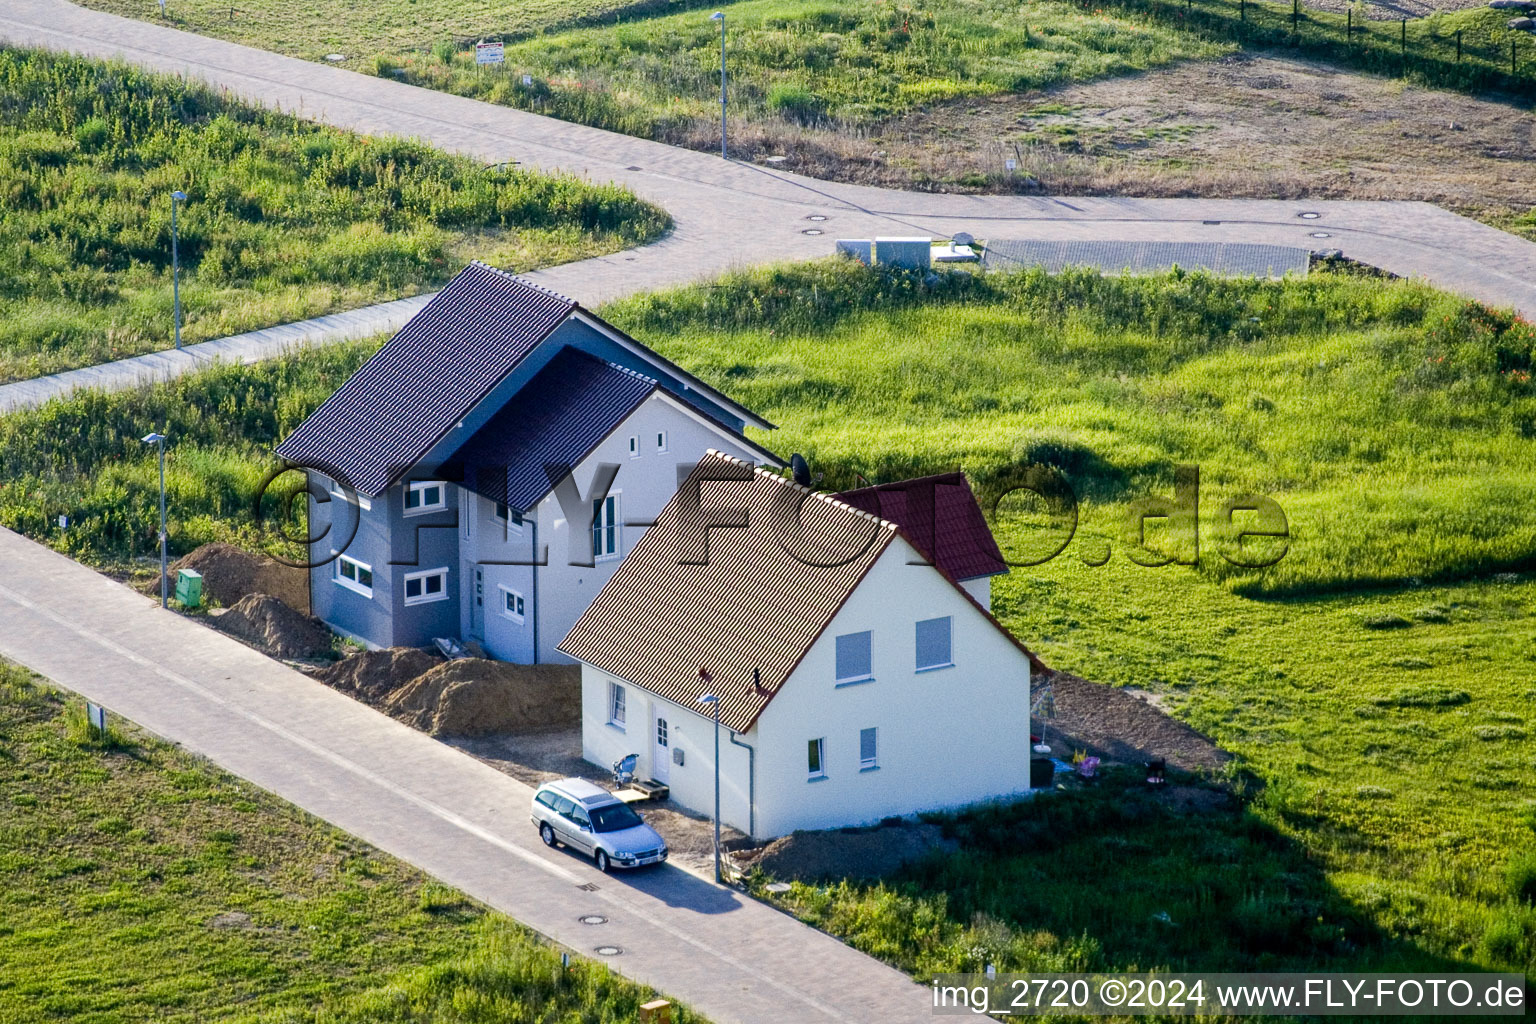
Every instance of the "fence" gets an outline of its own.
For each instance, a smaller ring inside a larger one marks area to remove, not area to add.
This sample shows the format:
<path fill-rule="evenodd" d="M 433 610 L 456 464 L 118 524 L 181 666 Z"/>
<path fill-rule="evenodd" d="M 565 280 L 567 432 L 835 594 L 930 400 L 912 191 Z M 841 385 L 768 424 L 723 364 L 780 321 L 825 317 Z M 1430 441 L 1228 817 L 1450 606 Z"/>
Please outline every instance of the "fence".
<path fill-rule="evenodd" d="M 1379 73 L 1413 76 L 1428 85 L 1471 91 L 1495 90 L 1525 95 L 1536 95 L 1536 34 L 1505 28 L 1506 21 L 1519 11 L 1471 11 L 1425 18 L 1376 21 L 1356 17 L 1353 9 L 1340 13 L 1304 7 L 1299 0 L 1278 3 L 1267 0 L 1084 0 L 1084 9 L 1109 8 L 1139 13 L 1250 46 L 1287 47 L 1318 58 Z"/>

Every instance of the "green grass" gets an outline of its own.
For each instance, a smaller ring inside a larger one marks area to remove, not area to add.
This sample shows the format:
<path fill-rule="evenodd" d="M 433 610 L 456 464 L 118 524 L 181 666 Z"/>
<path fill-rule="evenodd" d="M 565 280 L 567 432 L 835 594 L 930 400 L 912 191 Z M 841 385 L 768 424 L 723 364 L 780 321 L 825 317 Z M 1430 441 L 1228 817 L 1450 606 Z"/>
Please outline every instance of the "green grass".
<path fill-rule="evenodd" d="M 1244 798 L 1235 808 L 1188 820 L 1116 787 L 988 815 L 947 818 L 962 851 L 878 886 L 796 887 L 788 901 L 798 913 L 915 973 L 975 965 L 982 949 L 1000 965 L 1406 968 L 1476 965 L 1530 969 L 1536 938 L 1523 851 L 1536 841 L 1536 744 L 1530 737 L 1536 651 L 1536 515 L 1523 497 L 1536 473 L 1536 409 L 1530 325 L 1414 283 L 1329 274 L 1277 283 L 1179 274 L 1140 279 L 1085 274 L 941 275 L 937 284 L 828 261 L 729 276 L 707 285 L 623 301 L 603 314 L 783 427 L 768 440 L 777 450 L 805 452 L 826 489 L 963 467 L 983 495 L 996 495 L 1033 462 L 1057 466 L 1080 497 L 1078 532 L 1059 558 L 998 580 L 993 609 L 1050 664 L 1107 683 L 1146 686 L 1243 760 L 1230 779 Z M 84 397 L 0 420 L 1 477 L 27 481 L 0 492 L 0 521 L 96 561 L 149 552 L 154 536 L 153 464 L 135 439 L 142 426 L 172 418 L 173 542 L 183 548 L 215 535 L 262 543 L 231 485 L 259 475 L 267 450 L 371 350 L 365 345 L 259 367 L 224 369 L 133 394 Z M 1202 468 L 1201 564 L 1147 569 L 1129 560 L 1121 525 L 1133 500 L 1173 493 L 1175 466 Z M 1220 557 L 1220 502 L 1250 489 L 1272 496 L 1289 516 L 1290 548 L 1274 569 L 1238 571 Z M 1034 505 L 1010 497 L 995 523 L 1003 549 L 1021 560 L 1054 546 Z M 998 833 L 1034 836 L 1050 855 L 1000 842 Z M 51 516 L 90 510 L 61 538 Z M 97 478 L 115 481 L 128 497 L 115 504 Z"/>
<path fill-rule="evenodd" d="M 126 726 L 102 740 L 87 735 L 80 701 L 52 692 L 22 669 L 0 662 L 0 870 L 0 1019 L 16 1024 L 70 1020 L 78 1024 L 242 1022 L 336 1024 L 561 1022 L 629 1023 L 653 993 L 583 959 L 562 973 L 559 954 L 526 930 L 256 788 Z M 682 1007 L 678 1020 L 699 1020 Z"/>
<path fill-rule="evenodd" d="M 167 347 L 173 338 L 170 193 L 179 188 L 189 196 L 178 217 L 184 342 L 195 342 L 410 294 L 439 284 L 473 257 L 518 270 L 606 252 L 657 236 L 668 226 L 666 215 L 620 188 L 515 170 L 493 169 L 410 142 L 352 135 L 250 107 L 178 79 L 84 59 L 6 48 L 0 55 L 0 200 L 0 383 Z"/>
<path fill-rule="evenodd" d="M 1095 4 L 1049 0 L 1022 6 L 997 0 L 939 0 L 923 5 L 801 0 L 744 0 L 724 6 L 732 100 L 736 117 L 768 126 L 824 124 L 860 129 L 945 101 L 1027 90 L 1141 71 L 1181 60 L 1215 58 L 1241 48 L 1293 48 L 1342 65 L 1448 88 L 1526 92 L 1536 89 L 1536 42 L 1505 29 L 1506 12 L 1483 10 L 1438 13 L 1410 25 L 1404 61 L 1396 23 L 1357 21 L 1351 41 L 1344 43 L 1344 17 L 1308 10 L 1292 32 L 1289 4 L 1232 0 L 1110 0 Z M 391 0 L 318 7 L 254 0 L 231 17 L 223 0 L 182 0 L 171 5 L 171 22 L 186 28 L 312 59 L 341 51 L 352 68 L 648 138 L 682 142 L 717 117 L 719 35 L 706 7 L 680 0 L 538 2 L 508 10 L 480 2 L 463 5 L 443 0 Z M 506 66 L 498 71 L 474 66 L 472 44 L 483 37 L 506 40 Z M 87 6 L 149 18 L 152 10 L 137 0 L 87 0 Z M 1523 68 L 1511 75 L 1510 40 L 1526 47 Z M 1462 33 L 1462 60 L 1456 61 L 1456 32 Z"/>
<path fill-rule="evenodd" d="M 1536 962 L 1536 913 L 1528 899 L 1536 794 L 1536 746 L 1527 735 L 1536 687 L 1536 528 L 1527 502 L 1536 449 L 1531 326 L 1418 285 L 1328 274 L 1282 283 L 1181 276 L 1114 280 L 1085 275 L 948 278 L 933 288 L 834 264 L 737 276 L 707 287 L 626 301 L 606 315 L 781 425 L 776 448 L 806 453 L 824 488 L 963 467 L 984 494 L 1016 479 L 1021 462 L 1059 465 L 1081 497 L 1079 533 L 1060 558 L 997 580 L 993 610 L 1050 664 L 1108 684 L 1147 687 L 1242 760 L 1232 777 L 1244 800 L 1231 809 L 1189 819 L 1147 802 L 1132 781 L 1010 809 L 943 818 L 961 851 L 912 868 L 885 885 L 796 886 L 785 899 L 793 911 L 916 974 L 967 969 L 1110 967 L 1413 969 L 1485 967 L 1529 971 Z M 1220 558 L 1207 531 L 1199 567 L 1145 568 L 1129 560 L 1120 525 L 1130 500 L 1173 491 L 1173 466 L 1200 465 L 1205 531 L 1222 499 L 1244 489 L 1271 494 L 1290 516 L 1292 548 L 1273 570 L 1238 572 Z M 1005 507 L 996 524 L 1004 550 L 1035 558 L 1050 547 L 1030 506 Z"/>

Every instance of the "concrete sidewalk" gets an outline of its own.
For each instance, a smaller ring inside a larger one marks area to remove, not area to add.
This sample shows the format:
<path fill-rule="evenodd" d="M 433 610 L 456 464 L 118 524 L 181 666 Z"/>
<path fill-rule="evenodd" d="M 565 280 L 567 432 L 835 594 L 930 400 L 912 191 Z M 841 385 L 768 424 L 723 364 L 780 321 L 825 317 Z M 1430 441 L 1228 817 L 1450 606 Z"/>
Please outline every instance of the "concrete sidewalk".
<path fill-rule="evenodd" d="M 696 1008 L 718 1024 L 799 1021 L 883 1022 L 929 1020 L 927 991 L 906 976 L 769 907 L 676 868 L 602 876 L 585 858 L 543 847 L 528 819 L 532 789 L 468 756 L 388 718 L 224 636 L 10 531 L 0 530 L 0 655 L 22 664 L 464 891 L 555 940 Z M 580 924 L 577 917 L 596 913 L 609 919 L 596 927 Z M 623 953 L 604 958 L 593 951 L 600 945 L 617 945 Z"/>

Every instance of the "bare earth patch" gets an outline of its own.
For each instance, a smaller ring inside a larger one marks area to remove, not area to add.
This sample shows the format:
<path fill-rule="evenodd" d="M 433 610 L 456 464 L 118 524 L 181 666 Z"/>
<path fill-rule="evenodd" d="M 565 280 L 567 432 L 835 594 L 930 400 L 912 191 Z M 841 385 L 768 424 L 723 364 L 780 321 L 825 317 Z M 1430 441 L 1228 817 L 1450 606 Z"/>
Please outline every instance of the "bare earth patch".
<path fill-rule="evenodd" d="M 779 166 L 817 176 L 898 187 L 978 192 L 1007 191 L 1173 197 L 1177 196 L 1426 200 L 1536 238 L 1536 199 L 1530 169 L 1536 156 L 1536 123 L 1529 100 L 1478 97 L 1424 88 L 1280 55 L 1243 54 L 1208 62 L 1190 62 L 1146 73 L 1038 92 L 958 101 L 939 105 L 864 135 L 758 125 L 743 128 L 740 145 L 758 160 L 777 154 L 787 157 Z M 1011 176 L 1005 168 L 1007 158 L 1019 164 Z"/>
<path fill-rule="evenodd" d="M 1132 690 L 1095 683 L 1067 673 L 1054 674 L 1055 717 L 1045 721 L 1046 741 L 1054 747 L 1054 755 L 1065 760 L 1077 748 L 1111 763 L 1139 764 L 1158 757 L 1165 758 L 1170 767 L 1190 771 L 1207 771 L 1219 768 L 1232 757 L 1196 730 L 1165 713 L 1149 696 Z M 1037 719 L 1033 730 L 1038 734 L 1041 723 Z"/>

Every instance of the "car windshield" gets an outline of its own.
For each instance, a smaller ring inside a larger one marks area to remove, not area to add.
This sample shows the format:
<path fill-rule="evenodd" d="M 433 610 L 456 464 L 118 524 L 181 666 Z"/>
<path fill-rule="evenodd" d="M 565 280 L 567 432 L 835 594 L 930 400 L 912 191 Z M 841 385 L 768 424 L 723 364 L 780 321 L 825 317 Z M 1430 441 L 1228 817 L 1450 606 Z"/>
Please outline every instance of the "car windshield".
<path fill-rule="evenodd" d="M 596 808 L 591 811 L 592 824 L 595 831 L 601 833 L 621 831 L 643 824 L 639 815 L 626 804 L 619 803 Z"/>

